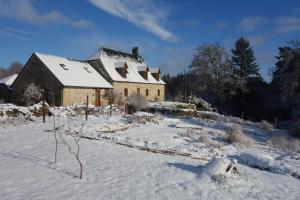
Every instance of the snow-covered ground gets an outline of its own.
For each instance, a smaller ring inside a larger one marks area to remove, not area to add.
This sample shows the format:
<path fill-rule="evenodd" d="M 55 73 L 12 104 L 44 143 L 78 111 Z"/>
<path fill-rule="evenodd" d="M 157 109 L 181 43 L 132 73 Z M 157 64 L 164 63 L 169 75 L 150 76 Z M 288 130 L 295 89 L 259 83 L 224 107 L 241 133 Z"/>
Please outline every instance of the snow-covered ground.
<path fill-rule="evenodd" d="M 300 199 L 300 155 L 296 153 L 288 153 L 268 146 L 267 141 L 273 135 L 280 135 L 286 133 L 277 130 L 272 132 L 263 130 L 248 124 L 242 126 L 245 133 L 256 142 L 252 147 L 235 146 L 226 142 L 226 129 L 233 124 L 229 122 L 160 116 L 144 113 L 138 113 L 133 116 L 115 115 L 109 119 L 107 115 L 89 116 L 89 120 L 85 123 L 83 135 L 91 139 L 81 139 L 80 144 L 80 157 L 84 165 L 83 179 L 78 179 L 79 171 L 78 163 L 63 144 L 59 142 L 58 151 L 58 162 L 53 164 L 55 143 L 53 131 L 53 119 L 48 117 L 45 125 L 39 118 L 34 121 L 11 120 L 0 129 L 0 199 L 147 199 Z M 231 162 L 235 165 L 238 173 L 224 176 L 222 163 L 227 164 Z M 56 118 L 56 126 L 67 129 L 67 117 Z M 78 127 L 83 120 L 76 118 Z M 77 129 L 76 124 L 72 123 L 71 129 Z"/>

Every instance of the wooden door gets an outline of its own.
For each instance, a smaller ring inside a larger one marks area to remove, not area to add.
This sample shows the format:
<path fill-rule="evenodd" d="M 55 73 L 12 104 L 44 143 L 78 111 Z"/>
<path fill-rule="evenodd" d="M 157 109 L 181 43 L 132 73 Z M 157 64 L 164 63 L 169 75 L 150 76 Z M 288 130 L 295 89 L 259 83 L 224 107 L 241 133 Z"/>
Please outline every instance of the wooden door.
<path fill-rule="evenodd" d="M 96 91 L 95 89 L 95 106 L 97 107 L 101 106 L 101 90 L 97 89 Z"/>

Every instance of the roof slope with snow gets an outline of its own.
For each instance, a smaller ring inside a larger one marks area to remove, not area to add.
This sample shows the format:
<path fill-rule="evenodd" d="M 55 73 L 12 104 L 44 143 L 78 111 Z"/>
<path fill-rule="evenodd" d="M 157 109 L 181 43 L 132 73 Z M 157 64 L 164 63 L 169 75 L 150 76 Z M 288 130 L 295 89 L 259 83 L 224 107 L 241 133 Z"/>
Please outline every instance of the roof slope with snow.
<path fill-rule="evenodd" d="M 117 51 L 111 50 L 106 48 L 102 48 L 89 58 L 88 60 L 95 60 L 100 59 L 105 69 L 112 79 L 113 81 L 128 82 L 142 83 L 159 84 L 165 84 L 165 83 L 162 79 L 157 80 L 153 77 L 151 73 L 151 68 L 149 68 L 150 70 L 146 73 L 148 73 L 148 80 L 145 79 L 140 75 L 139 70 L 148 68 L 147 67 L 147 65 L 144 61 L 140 56 L 136 57 L 134 55 Z M 127 71 L 126 78 L 124 78 L 120 75 L 116 69 L 116 65 L 119 65 L 119 63 L 126 63 L 128 67 Z M 153 69 L 152 72 L 153 74 Z"/>
<path fill-rule="evenodd" d="M 89 63 L 81 61 L 66 58 L 38 53 L 34 53 L 48 68 L 57 78 L 64 86 L 81 87 L 104 88 L 112 88 L 112 85 L 105 80 Z"/>
<path fill-rule="evenodd" d="M 8 86 L 11 86 L 15 79 L 17 78 L 18 74 L 15 74 L 4 78 L 0 80 L 0 84 L 4 84 Z"/>

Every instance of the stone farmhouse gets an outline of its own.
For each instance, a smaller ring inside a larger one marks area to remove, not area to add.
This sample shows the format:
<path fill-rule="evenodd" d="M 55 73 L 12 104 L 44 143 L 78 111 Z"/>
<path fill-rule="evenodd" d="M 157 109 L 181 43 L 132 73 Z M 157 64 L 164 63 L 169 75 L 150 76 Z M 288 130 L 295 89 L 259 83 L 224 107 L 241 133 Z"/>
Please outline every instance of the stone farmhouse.
<path fill-rule="evenodd" d="M 66 106 L 75 103 L 82 103 L 86 102 L 87 94 L 89 97 L 89 103 L 97 105 L 101 105 L 101 95 L 103 95 L 106 89 L 112 89 L 112 85 L 105 80 L 89 63 L 61 57 L 36 53 L 33 54 L 25 65 L 17 78 L 12 85 L 13 89 L 12 99 L 14 103 L 21 104 L 22 96 L 27 86 L 31 83 L 35 83 L 40 86 L 45 90 L 45 96 L 46 100 L 49 104 L 53 103 L 58 106 Z"/>
<path fill-rule="evenodd" d="M 161 73 L 159 68 L 151 68 L 145 63 L 143 58 L 139 55 L 137 46 L 132 49 L 132 54 L 121 52 L 106 48 L 102 48 L 89 58 L 88 61 L 108 82 L 112 84 L 113 88 L 118 91 L 126 97 L 133 93 L 140 93 L 145 96 L 147 100 L 152 101 L 164 101 L 165 97 L 165 82 L 161 81 L 160 74 Z"/>
<path fill-rule="evenodd" d="M 107 100 L 104 96 L 105 92 L 110 89 L 114 89 L 122 95 L 126 97 L 135 92 L 140 93 L 145 96 L 148 101 L 164 101 L 165 95 L 165 84 L 160 77 L 160 69 L 147 66 L 143 59 L 138 53 L 138 48 L 133 48 L 132 54 L 121 52 L 106 48 L 102 48 L 93 55 L 87 61 L 83 61 L 38 53 L 33 53 L 12 85 L 12 102 L 18 104 L 22 104 L 22 96 L 27 86 L 32 83 L 41 86 L 45 91 L 45 95 L 46 101 L 50 104 L 54 104 L 57 106 L 66 106 L 75 103 L 85 103 L 88 95 L 89 99 L 89 103 L 98 106 L 107 104 Z"/>

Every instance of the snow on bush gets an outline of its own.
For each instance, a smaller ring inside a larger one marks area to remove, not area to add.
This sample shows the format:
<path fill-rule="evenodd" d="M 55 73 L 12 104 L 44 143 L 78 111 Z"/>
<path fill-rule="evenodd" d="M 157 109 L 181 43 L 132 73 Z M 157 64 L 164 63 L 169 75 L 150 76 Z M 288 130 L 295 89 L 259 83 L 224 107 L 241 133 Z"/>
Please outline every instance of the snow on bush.
<path fill-rule="evenodd" d="M 218 180 L 223 180 L 226 178 L 233 177 L 238 174 L 238 169 L 237 171 L 236 163 L 228 159 L 223 157 L 219 158 L 217 157 L 213 157 L 210 162 L 207 163 L 203 168 L 201 172 L 202 176 L 202 177 L 207 176 L 215 180 L 220 181 Z"/>
<path fill-rule="evenodd" d="M 294 123 L 290 131 L 290 134 L 295 137 L 298 138 L 300 138 L 300 120 L 298 120 L 298 121 Z"/>
<path fill-rule="evenodd" d="M 34 83 L 32 83 L 28 85 L 25 90 L 22 97 L 22 101 L 26 106 L 30 106 L 37 103 L 42 100 L 43 96 L 43 89 L 39 86 Z"/>
<path fill-rule="evenodd" d="M 266 130 L 270 131 L 274 130 L 274 128 L 273 124 L 272 124 L 265 120 L 262 120 L 259 125 L 260 128 Z"/>
<path fill-rule="evenodd" d="M 211 104 L 201 98 L 193 96 L 189 96 L 188 98 L 188 102 L 191 104 L 195 104 L 197 108 L 197 110 L 207 111 L 211 111 L 213 110 Z"/>
<path fill-rule="evenodd" d="M 148 103 L 146 99 L 142 94 L 138 93 L 135 93 L 131 94 L 128 98 L 128 109 L 129 113 L 134 113 L 143 109 L 146 108 Z"/>
<path fill-rule="evenodd" d="M 269 143 L 270 147 L 273 147 L 278 148 L 284 151 L 290 151 L 295 153 L 299 152 L 300 154 L 300 140 L 298 139 L 293 138 L 286 136 L 274 136 L 268 141 L 268 145 Z"/>
<path fill-rule="evenodd" d="M 228 135 L 227 139 L 230 143 L 235 144 L 242 144 L 248 147 L 252 146 L 254 143 L 254 141 L 244 133 L 241 127 L 242 126 L 236 125 L 238 124 L 233 124 L 228 130 Z"/>

